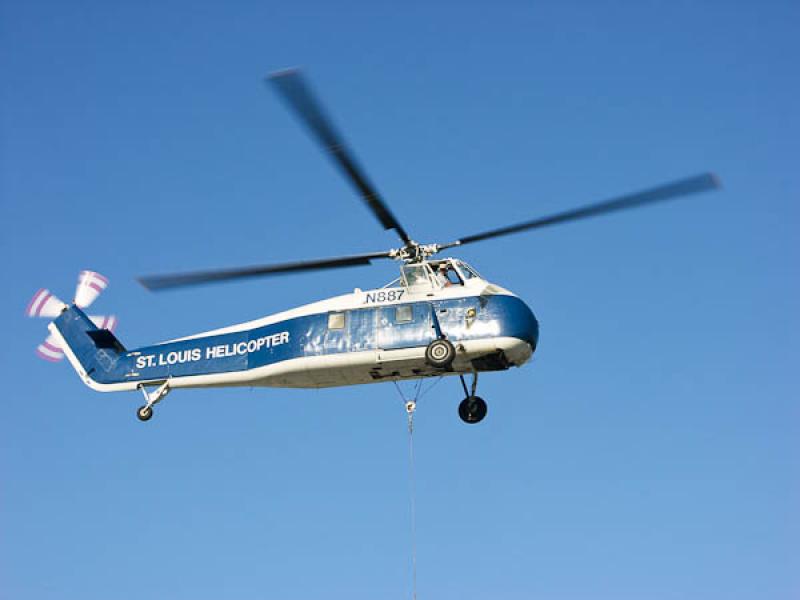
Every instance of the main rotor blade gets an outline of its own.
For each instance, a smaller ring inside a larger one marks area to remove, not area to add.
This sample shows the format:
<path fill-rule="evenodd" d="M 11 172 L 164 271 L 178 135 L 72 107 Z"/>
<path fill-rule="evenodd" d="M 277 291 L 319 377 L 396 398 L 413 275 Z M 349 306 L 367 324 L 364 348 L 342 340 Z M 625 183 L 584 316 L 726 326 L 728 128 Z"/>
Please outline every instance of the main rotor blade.
<path fill-rule="evenodd" d="M 299 71 L 295 70 L 287 70 L 270 75 L 268 79 L 273 83 L 284 100 L 317 139 L 320 144 L 329 152 L 336 163 L 359 192 L 362 199 L 378 219 L 385 229 L 394 229 L 405 244 L 410 244 L 410 237 L 394 216 L 375 188 L 368 180 L 351 153 L 316 99 Z"/>
<path fill-rule="evenodd" d="M 461 245 L 547 226 L 581 219 L 667 200 L 714 189 L 720 188 L 720 181 L 714 174 L 706 173 L 612 199 L 525 222 L 464 237 L 454 242 L 440 246 L 441 249 Z"/>
<path fill-rule="evenodd" d="M 236 280 L 255 277 L 287 273 L 367 265 L 374 259 L 391 257 L 390 252 L 378 252 L 349 256 L 267 265 L 259 265 L 241 268 L 221 269 L 172 274 L 144 276 L 137 279 L 146 288 L 152 291 L 157 291 L 171 288 L 217 282 Z"/>

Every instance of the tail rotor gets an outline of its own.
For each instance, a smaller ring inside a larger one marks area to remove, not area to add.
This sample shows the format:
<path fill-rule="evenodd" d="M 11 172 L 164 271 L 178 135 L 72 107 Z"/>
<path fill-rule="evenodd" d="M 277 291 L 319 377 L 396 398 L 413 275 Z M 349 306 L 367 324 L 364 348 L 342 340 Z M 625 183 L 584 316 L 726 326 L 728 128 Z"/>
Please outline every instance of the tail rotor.
<path fill-rule="evenodd" d="M 91 305 L 108 285 L 108 279 L 97 272 L 85 270 L 80 273 L 73 303 L 83 310 Z M 50 319 L 55 319 L 69 306 L 48 290 L 43 288 L 36 292 L 26 308 L 26 316 L 33 318 L 38 317 Z M 37 346 L 36 353 L 41 358 L 53 362 L 61 361 L 64 357 L 63 349 L 53 335 L 49 335 L 46 340 Z M 106 329 L 113 332 L 118 322 L 117 316 L 111 315 L 90 315 L 89 319 L 100 329 Z"/>

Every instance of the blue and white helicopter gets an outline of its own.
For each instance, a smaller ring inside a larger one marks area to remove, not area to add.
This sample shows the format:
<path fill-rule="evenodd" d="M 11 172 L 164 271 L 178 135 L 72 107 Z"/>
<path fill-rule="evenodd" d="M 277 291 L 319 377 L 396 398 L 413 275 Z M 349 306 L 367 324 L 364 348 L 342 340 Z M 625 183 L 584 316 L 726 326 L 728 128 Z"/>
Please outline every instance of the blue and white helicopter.
<path fill-rule="evenodd" d="M 457 412 L 466 423 L 479 423 L 487 413 L 486 402 L 476 395 L 478 373 L 519 367 L 531 359 L 538 343 L 539 325 L 532 311 L 520 298 L 504 288 L 483 278 L 473 267 L 455 258 L 434 258 L 439 252 L 466 244 L 710 190 L 719 186 L 716 176 L 704 174 L 561 213 L 471 235 L 448 243 L 420 244 L 413 240 L 363 173 L 297 70 L 279 72 L 269 78 L 280 94 L 348 178 L 383 227 L 395 231 L 403 245 L 386 251 L 282 264 L 143 277 L 139 281 L 148 289 L 155 290 L 285 273 L 365 265 L 382 258 L 400 261 L 400 278 L 379 289 L 361 290 L 309 304 L 256 320 L 136 349 L 127 349 L 112 333 L 117 318 L 89 316 L 83 311 L 107 285 L 106 277 L 91 271 L 82 271 L 73 303 L 63 303 L 47 290 L 39 290 L 29 305 L 27 315 L 51 318 L 49 338 L 37 348 L 41 357 L 56 361 L 65 355 L 86 385 L 100 392 L 140 390 L 146 400 L 136 413 L 142 422 L 151 419 L 154 406 L 172 390 L 182 388 L 244 386 L 319 388 L 452 375 L 460 377 L 465 396 Z M 468 387 L 465 374 L 473 378 Z"/>

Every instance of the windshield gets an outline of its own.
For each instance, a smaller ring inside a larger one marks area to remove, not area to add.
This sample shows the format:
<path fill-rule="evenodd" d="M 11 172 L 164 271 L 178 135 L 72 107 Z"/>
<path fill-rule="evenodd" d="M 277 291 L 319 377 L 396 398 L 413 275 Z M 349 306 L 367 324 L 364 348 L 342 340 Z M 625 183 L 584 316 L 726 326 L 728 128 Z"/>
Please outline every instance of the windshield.
<path fill-rule="evenodd" d="M 464 278 L 466 280 L 473 278 L 473 277 L 480 278 L 480 275 L 471 267 L 465 263 L 461 261 L 457 261 L 456 265 Z"/>
<path fill-rule="evenodd" d="M 428 275 L 426 265 L 406 265 L 402 267 L 402 275 L 404 283 L 407 287 L 413 287 L 423 285 L 430 285 L 430 281 Z"/>

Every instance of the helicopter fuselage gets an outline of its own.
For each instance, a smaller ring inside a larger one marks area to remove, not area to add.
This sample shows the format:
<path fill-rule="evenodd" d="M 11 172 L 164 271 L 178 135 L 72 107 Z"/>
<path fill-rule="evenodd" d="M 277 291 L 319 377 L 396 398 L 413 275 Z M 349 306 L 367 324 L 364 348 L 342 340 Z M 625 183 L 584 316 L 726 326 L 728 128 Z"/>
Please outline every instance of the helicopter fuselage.
<path fill-rule="evenodd" d="M 67 356 L 86 384 L 99 391 L 122 391 L 169 381 L 169 388 L 190 387 L 250 386 L 302 388 L 319 388 L 475 372 L 503 370 L 526 363 L 532 356 L 538 340 L 538 323 L 529 307 L 514 294 L 475 275 L 456 284 L 445 283 L 438 287 L 431 269 L 425 282 L 402 280 L 401 286 L 353 292 L 249 322 L 133 350 L 126 350 L 111 334 L 91 333 L 92 329 L 99 332 L 78 307 L 69 307 L 50 327 L 61 340 Z M 427 364 L 424 351 L 434 339 L 447 339 L 456 349 L 455 359 L 446 370 Z"/>

